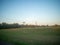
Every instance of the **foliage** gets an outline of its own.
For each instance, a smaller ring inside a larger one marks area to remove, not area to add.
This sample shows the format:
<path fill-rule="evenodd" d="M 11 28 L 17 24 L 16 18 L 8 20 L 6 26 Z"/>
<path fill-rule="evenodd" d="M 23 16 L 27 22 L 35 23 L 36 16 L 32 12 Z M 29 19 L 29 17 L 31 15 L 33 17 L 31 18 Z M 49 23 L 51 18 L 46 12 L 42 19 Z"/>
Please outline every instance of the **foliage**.
<path fill-rule="evenodd" d="M 42 26 L 38 25 L 25 25 L 25 22 L 22 23 L 24 24 L 20 24 L 16 23 L 10 24 L 3 22 L 4 23 L 0 23 L 0 29 L 4 29 L 11 28 L 16 28 L 27 27 L 49 27 L 49 25 L 40 25 Z M 51 27 L 60 27 L 60 25 L 54 24 L 56 25 L 52 25 Z"/>

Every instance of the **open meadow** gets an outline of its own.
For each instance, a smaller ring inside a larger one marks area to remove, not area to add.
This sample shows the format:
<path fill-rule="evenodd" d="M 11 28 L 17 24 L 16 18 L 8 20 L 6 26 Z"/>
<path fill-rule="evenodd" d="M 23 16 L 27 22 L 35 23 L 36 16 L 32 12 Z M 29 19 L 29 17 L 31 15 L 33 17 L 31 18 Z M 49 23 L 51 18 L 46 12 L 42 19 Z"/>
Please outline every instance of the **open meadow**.
<path fill-rule="evenodd" d="M 19 28 L 5 29 L 0 29 L 0 41 L 2 45 L 60 45 L 60 27 L 32 27 L 34 28 L 30 27 L 28 28 Z"/>

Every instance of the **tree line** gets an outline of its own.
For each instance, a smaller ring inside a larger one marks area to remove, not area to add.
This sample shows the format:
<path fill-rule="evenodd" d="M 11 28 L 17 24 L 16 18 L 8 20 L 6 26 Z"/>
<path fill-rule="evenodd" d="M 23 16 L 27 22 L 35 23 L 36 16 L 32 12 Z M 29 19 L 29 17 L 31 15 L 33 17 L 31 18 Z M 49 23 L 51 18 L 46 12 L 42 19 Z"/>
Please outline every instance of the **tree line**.
<path fill-rule="evenodd" d="M 0 29 L 11 28 L 18 28 L 22 26 L 17 23 L 9 24 L 4 22 L 0 24 Z"/>
<path fill-rule="evenodd" d="M 40 25 L 42 26 L 38 25 L 28 25 L 20 24 L 16 23 L 10 24 L 3 22 L 4 23 L 0 23 L 0 29 L 5 29 L 12 28 L 16 28 L 27 27 L 49 27 L 49 25 Z M 51 25 L 55 27 L 59 26 L 60 28 L 60 25 L 54 24 L 56 25 Z"/>
<path fill-rule="evenodd" d="M 4 23 L 0 23 L 0 29 L 5 29 L 12 28 L 16 28 L 27 27 L 35 27 L 35 25 L 28 25 L 20 24 L 16 23 L 10 24 L 3 22 Z"/>

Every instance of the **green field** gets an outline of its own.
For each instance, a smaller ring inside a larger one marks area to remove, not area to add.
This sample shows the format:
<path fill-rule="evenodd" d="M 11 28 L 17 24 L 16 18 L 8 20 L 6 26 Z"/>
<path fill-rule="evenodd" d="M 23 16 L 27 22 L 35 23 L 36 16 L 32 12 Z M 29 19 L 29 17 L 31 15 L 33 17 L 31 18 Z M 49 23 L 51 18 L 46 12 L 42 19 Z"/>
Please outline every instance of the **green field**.
<path fill-rule="evenodd" d="M 60 45 L 60 27 L 36 27 L 32 28 L 22 28 L 8 29 L 0 29 L 0 40 L 2 41 L 11 43 L 11 45 Z"/>

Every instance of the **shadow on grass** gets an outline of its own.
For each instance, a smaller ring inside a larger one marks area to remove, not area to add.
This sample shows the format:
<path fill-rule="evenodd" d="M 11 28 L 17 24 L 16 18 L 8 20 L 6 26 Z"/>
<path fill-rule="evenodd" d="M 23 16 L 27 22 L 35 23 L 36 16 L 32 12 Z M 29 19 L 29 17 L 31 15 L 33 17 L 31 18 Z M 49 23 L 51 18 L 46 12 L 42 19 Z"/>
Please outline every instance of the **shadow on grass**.
<path fill-rule="evenodd" d="M 4 40 L 0 40 L 0 45 L 60 45 L 60 42 L 58 41 L 53 43 L 49 42 L 44 42 L 36 41 L 29 43 L 31 42 L 19 42 L 17 41 L 13 42 L 15 41 L 10 41 L 10 42 L 5 40 L 4 42 Z"/>

